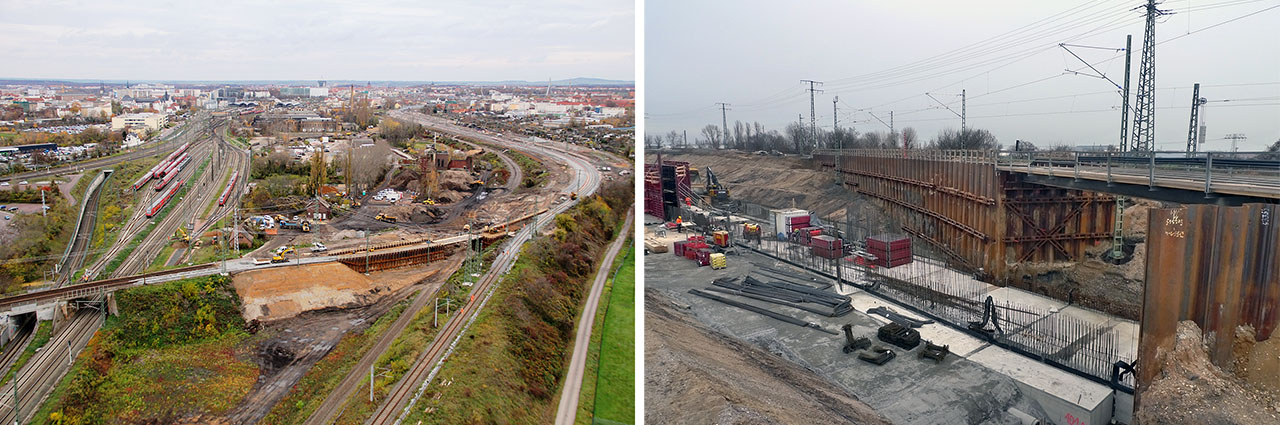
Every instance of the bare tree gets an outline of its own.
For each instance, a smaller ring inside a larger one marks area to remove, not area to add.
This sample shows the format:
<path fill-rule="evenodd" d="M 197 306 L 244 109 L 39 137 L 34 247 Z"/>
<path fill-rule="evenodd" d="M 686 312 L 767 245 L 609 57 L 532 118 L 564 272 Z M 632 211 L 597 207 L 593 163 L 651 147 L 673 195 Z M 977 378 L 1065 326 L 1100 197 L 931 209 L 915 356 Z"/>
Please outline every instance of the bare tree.
<path fill-rule="evenodd" d="M 723 132 L 720 127 L 710 124 L 701 129 L 702 139 L 699 139 L 700 147 L 707 147 L 713 149 L 719 149 L 722 147 L 723 139 Z"/>
<path fill-rule="evenodd" d="M 911 127 L 905 127 L 902 132 L 902 141 L 904 149 L 918 149 L 918 135 L 915 129 Z"/>
<path fill-rule="evenodd" d="M 963 131 L 958 131 L 951 129 L 945 129 L 937 136 L 931 144 L 931 148 L 947 150 L 993 150 L 999 148 L 999 144 L 996 138 L 988 130 L 980 129 L 967 129 Z"/>
<path fill-rule="evenodd" d="M 667 133 L 666 137 L 667 143 L 670 147 L 675 148 L 685 148 L 683 138 L 680 132 L 674 130 Z"/>

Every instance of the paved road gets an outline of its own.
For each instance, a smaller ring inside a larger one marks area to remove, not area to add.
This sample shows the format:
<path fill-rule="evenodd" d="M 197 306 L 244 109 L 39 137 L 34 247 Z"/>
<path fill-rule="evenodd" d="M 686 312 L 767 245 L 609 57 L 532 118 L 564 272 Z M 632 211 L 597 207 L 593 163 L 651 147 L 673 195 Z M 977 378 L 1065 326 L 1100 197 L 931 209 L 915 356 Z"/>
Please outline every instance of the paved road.
<path fill-rule="evenodd" d="M 564 382 L 555 421 L 555 425 L 571 425 L 575 422 L 592 332 L 596 314 L 605 282 L 609 277 L 610 268 L 630 233 L 634 209 L 630 209 L 627 213 L 623 229 L 609 248 L 605 257 L 600 263 L 585 306 L 580 318 L 574 342 L 574 349 Z"/>

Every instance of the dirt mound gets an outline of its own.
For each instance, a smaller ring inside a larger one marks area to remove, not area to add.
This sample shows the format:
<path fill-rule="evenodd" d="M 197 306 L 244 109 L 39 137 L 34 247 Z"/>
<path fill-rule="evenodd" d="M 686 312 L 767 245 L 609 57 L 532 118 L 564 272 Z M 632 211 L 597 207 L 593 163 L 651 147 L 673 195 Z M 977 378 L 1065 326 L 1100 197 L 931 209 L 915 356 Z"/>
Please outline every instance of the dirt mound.
<path fill-rule="evenodd" d="M 1180 423 L 1215 424 L 1271 424 L 1280 423 L 1280 403 L 1258 392 L 1246 389 L 1240 380 L 1211 364 L 1201 338 L 1201 330 L 1193 321 L 1179 322 L 1172 351 L 1159 350 L 1152 362 L 1163 367 L 1162 372 L 1141 395 L 1142 401 L 1137 417 L 1141 424 L 1169 424 Z"/>
<path fill-rule="evenodd" d="M 733 198 L 777 208 L 786 208 L 795 205 L 818 213 L 824 217 L 843 208 L 852 201 L 850 193 L 835 186 L 834 173 L 820 171 L 810 161 L 795 157 L 762 156 L 734 151 L 707 151 L 691 153 L 663 154 L 663 160 L 684 161 L 700 171 L 700 178 L 705 178 L 705 168 L 711 168 L 721 183 L 727 186 Z M 648 162 L 656 161 L 656 155 L 645 155 Z M 692 184 L 701 188 L 702 179 Z"/>
<path fill-rule="evenodd" d="M 291 317 L 305 311 L 334 307 L 350 307 L 366 305 L 374 301 L 379 293 L 385 289 L 380 284 L 340 263 L 333 262 L 298 266 L 289 266 L 250 271 L 238 274 L 234 278 L 233 285 L 243 301 L 245 319 L 268 321 Z"/>
<path fill-rule="evenodd" d="M 689 319 L 686 313 L 671 308 L 671 301 L 654 290 L 646 290 L 645 303 L 645 422 L 650 423 L 704 423 L 749 424 L 794 423 L 821 424 L 890 424 L 881 415 L 862 402 L 813 373 L 777 356 L 736 340 L 722 336 Z"/>
<path fill-rule="evenodd" d="M 437 207 L 421 204 L 410 204 L 408 205 L 395 205 L 387 207 L 381 210 L 383 214 L 393 217 L 398 221 L 412 222 L 417 223 L 426 223 L 438 221 L 448 213 L 444 210 Z"/>

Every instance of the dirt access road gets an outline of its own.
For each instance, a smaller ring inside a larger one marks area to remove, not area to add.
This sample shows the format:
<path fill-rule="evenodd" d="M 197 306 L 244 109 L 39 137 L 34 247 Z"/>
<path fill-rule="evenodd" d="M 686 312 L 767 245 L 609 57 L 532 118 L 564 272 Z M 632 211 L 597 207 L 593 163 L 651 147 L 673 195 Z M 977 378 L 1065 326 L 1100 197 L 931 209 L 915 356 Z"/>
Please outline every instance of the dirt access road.
<path fill-rule="evenodd" d="M 591 337 L 592 330 L 605 281 L 609 278 L 610 268 L 628 236 L 633 222 L 634 208 L 628 210 L 622 231 L 611 245 L 599 266 L 587 300 L 580 317 L 574 342 L 574 348 L 563 386 L 555 421 L 556 425 L 572 425 L 575 421 Z"/>

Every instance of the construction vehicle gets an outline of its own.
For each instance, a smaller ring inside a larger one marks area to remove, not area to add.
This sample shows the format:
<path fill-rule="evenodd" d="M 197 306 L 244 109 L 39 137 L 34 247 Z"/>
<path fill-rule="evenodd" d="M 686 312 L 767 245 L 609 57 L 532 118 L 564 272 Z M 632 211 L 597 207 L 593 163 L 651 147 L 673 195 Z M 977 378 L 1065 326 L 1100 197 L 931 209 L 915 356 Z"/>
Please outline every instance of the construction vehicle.
<path fill-rule="evenodd" d="M 729 190 L 723 185 L 719 181 L 717 177 L 713 172 L 711 168 L 707 166 L 706 171 L 705 187 L 706 191 L 707 203 L 714 206 L 719 205 L 723 205 L 729 201 Z"/>
<path fill-rule="evenodd" d="M 379 213 L 376 217 L 375 215 L 375 220 L 381 221 L 389 223 L 396 223 L 396 218 L 382 213 Z"/>
<path fill-rule="evenodd" d="M 189 243 L 191 239 L 190 236 L 183 227 L 179 227 L 175 233 L 175 238 L 180 241 L 184 242 Z"/>
<path fill-rule="evenodd" d="M 281 229 L 295 229 L 300 230 L 304 232 L 311 232 L 311 224 L 308 220 L 296 221 L 290 221 L 286 220 L 284 221 L 279 221 L 279 225 Z"/>
<path fill-rule="evenodd" d="M 570 200 L 576 200 L 577 198 L 578 197 L 576 192 L 572 192 L 570 195 Z"/>
<path fill-rule="evenodd" d="M 287 262 L 287 259 L 282 255 L 278 254 L 274 256 L 273 256 L 271 260 L 269 261 L 272 263 L 283 263 Z"/>
<path fill-rule="evenodd" d="M 436 203 L 433 199 L 429 198 L 425 199 L 427 200 L 422 201 L 423 204 L 428 205 L 436 205 Z"/>

